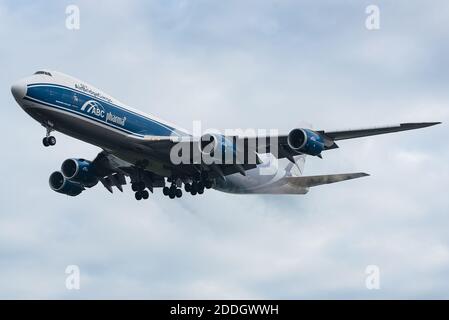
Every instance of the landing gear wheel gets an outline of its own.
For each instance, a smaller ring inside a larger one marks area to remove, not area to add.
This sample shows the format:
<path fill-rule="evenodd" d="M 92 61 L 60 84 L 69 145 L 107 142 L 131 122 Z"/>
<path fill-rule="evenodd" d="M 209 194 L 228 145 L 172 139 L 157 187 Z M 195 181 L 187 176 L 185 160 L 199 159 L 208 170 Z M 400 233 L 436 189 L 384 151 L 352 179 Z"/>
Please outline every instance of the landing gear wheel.
<path fill-rule="evenodd" d="M 50 146 L 52 146 L 56 145 L 56 138 L 54 136 L 50 136 L 46 138 L 47 141 Z"/>
<path fill-rule="evenodd" d="M 163 194 L 166 196 L 170 195 L 169 194 L 170 189 L 168 187 L 164 187 L 163 190 Z"/>
<path fill-rule="evenodd" d="M 192 187 L 191 184 L 188 183 L 184 185 L 186 186 L 184 187 L 186 192 L 190 192 Z"/>
<path fill-rule="evenodd" d="M 48 141 L 47 137 L 44 137 L 42 141 L 42 142 L 44 146 L 44 147 L 48 147 L 50 145 Z"/>
<path fill-rule="evenodd" d="M 177 198 L 181 198 L 182 196 L 182 190 L 180 189 L 176 189 L 176 190 L 175 194 Z"/>
<path fill-rule="evenodd" d="M 169 196 L 170 199 L 174 199 L 176 196 L 174 193 L 170 193 Z"/>
<path fill-rule="evenodd" d="M 136 183 L 132 183 L 131 186 L 132 191 L 137 192 L 138 191 L 138 187 Z"/>
<path fill-rule="evenodd" d="M 149 198 L 149 192 L 145 190 L 141 192 L 142 199 L 146 200 L 147 199 Z"/>
<path fill-rule="evenodd" d="M 193 190 L 190 192 L 192 196 L 193 196 L 197 195 L 197 191 L 195 190 Z"/>
<path fill-rule="evenodd" d="M 211 189 L 212 187 L 212 181 L 208 180 L 204 183 L 205 188 L 207 189 Z"/>
<path fill-rule="evenodd" d="M 142 200 L 142 192 L 139 191 L 135 193 L 135 199 L 139 201 Z"/>
<path fill-rule="evenodd" d="M 202 188 L 198 190 L 198 194 L 200 194 L 200 195 L 204 193 L 204 188 Z"/>

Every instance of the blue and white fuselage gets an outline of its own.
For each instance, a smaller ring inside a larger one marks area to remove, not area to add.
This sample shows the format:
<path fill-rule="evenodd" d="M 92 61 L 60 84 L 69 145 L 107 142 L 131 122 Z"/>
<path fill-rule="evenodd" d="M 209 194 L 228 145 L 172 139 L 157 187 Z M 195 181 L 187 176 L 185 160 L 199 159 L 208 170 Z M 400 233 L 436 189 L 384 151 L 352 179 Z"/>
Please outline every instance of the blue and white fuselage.
<path fill-rule="evenodd" d="M 293 130 L 287 135 L 268 136 L 270 142 L 264 146 L 260 144 L 259 138 L 243 137 L 209 136 L 211 144 L 234 157 L 240 156 L 242 150 L 236 148 L 230 141 L 255 142 L 247 151 L 251 154 L 257 154 L 257 162 L 253 163 L 248 162 L 216 165 L 204 162 L 176 165 L 170 157 L 173 146 L 183 139 L 189 140 L 204 152 L 203 142 L 195 141 L 187 131 L 172 124 L 129 107 L 91 85 L 75 78 L 56 71 L 42 70 L 13 84 L 11 90 L 15 99 L 22 109 L 47 129 L 47 134 L 43 141 L 44 146 L 55 145 L 56 139 L 49 133 L 57 131 L 97 146 L 104 149 L 93 162 L 82 159 L 69 159 L 64 162 L 60 172 L 53 173 L 50 177 L 50 185 L 54 191 L 74 196 L 93 186 L 100 181 L 111 193 L 113 185 L 122 191 L 126 176 L 131 178 L 132 187 L 138 200 L 148 198 L 148 189 L 163 187 L 164 193 L 172 198 L 182 196 L 180 188 L 184 183 L 185 190 L 193 195 L 203 193 L 205 188 L 214 188 L 221 191 L 235 193 L 290 194 L 306 194 L 310 187 L 362 177 L 365 173 L 358 173 L 303 177 L 302 173 L 306 155 L 321 157 L 322 151 L 338 148 L 334 141 L 427 127 L 438 123 L 409 123 L 382 127 L 330 132 L 298 128 Z M 167 181 L 172 184 L 170 188 L 166 186 Z"/>
<path fill-rule="evenodd" d="M 21 107 L 33 118 L 47 128 L 60 132 L 95 145 L 105 150 L 131 166 L 142 159 L 142 154 L 137 146 L 133 142 L 151 137 L 177 137 L 190 136 L 187 131 L 172 124 L 129 107 L 91 85 L 59 72 L 43 70 L 14 84 L 12 88 L 13 95 Z M 285 193 L 282 186 L 288 187 L 286 183 L 278 182 L 290 172 L 285 171 L 286 166 L 274 167 L 268 174 L 267 165 L 271 165 L 277 160 L 267 154 L 259 157 L 265 161 L 258 169 L 249 170 L 245 176 L 238 173 L 227 176 L 225 181 L 218 181 L 214 184 L 214 188 L 227 192 L 240 193 Z M 162 176 L 168 176 L 172 173 L 165 169 L 163 164 L 155 158 L 149 160 L 146 169 Z M 289 187 L 289 193 L 307 193 L 307 188 Z M 273 183 L 279 184 L 274 191 L 272 187 Z M 260 176 L 260 169 L 267 171 Z"/>

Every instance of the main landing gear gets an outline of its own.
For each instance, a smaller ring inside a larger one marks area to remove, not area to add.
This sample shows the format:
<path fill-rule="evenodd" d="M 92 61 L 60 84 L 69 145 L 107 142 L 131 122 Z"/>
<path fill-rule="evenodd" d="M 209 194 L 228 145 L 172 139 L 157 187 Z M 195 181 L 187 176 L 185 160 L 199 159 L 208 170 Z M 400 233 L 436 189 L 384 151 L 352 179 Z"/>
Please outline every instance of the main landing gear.
<path fill-rule="evenodd" d="M 56 139 L 55 137 L 50 135 L 53 130 L 50 127 L 46 126 L 46 137 L 43 138 L 42 142 L 45 147 L 53 146 L 56 145 Z"/>
<path fill-rule="evenodd" d="M 185 191 L 190 193 L 194 196 L 198 194 L 199 195 L 203 194 L 205 190 L 205 189 L 209 189 L 212 188 L 213 183 L 209 180 L 205 180 L 207 181 L 194 181 L 191 183 L 189 183 L 185 184 L 184 189 L 185 187 Z"/>
<path fill-rule="evenodd" d="M 138 182 L 136 182 L 131 184 L 132 189 L 135 193 L 135 199 L 139 201 L 143 199 L 145 200 L 149 198 L 149 192 L 146 190 L 145 189 L 146 187 L 144 182 L 142 181 Z"/>
<path fill-rule="evenodd" d="M 163 194 L 171 199 L 180 198 L 182 197 L 182 191 L 179 187 L 178 189 L 175 184 L 172 184 L 171 187 L 164 187 L 163 190 Z"/>
<path fill-rule="evenodd" d="M 213 185 L 213 182 L 209 177 L 208 173 L 203 171 L 203 172 L 197 174 L 192 178 L 194 178 L 192 182 L 193 183 L 186 183 L 184 187 L 186 192 L 187 192 L 194 196 L 196 195 L 200 195 L 204 193 L 205 189 L 211 189 Z"/>

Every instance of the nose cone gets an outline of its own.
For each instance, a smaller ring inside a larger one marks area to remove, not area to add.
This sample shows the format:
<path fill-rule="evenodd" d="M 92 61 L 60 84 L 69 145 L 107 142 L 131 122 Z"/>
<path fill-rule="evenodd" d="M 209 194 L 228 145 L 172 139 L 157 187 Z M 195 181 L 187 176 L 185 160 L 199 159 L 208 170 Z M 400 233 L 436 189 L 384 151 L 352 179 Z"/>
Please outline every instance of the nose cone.
<path fill-rule="evenodd" d="M 12 94 L 16 100 L 18 102 L 22 100 L 25 96 L 26 95 L 27 87 L 26 83 L 24 80 L 20 80 L 18 81 L 12 85 L 11 90 Z"/>

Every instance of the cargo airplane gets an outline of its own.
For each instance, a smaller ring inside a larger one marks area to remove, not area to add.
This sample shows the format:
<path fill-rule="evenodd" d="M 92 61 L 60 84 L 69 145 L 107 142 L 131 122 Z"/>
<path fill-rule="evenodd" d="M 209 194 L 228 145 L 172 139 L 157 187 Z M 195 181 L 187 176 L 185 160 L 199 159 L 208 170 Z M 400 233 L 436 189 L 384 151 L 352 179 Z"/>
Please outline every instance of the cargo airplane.
<path fill-rule="evenodd" d="M 41 70 L 14 83 L 11 88 L 12 94 L 21 108 L 46 129 L 43 145 L 47 147 L 56 145 L 56 139 L 51 133 L 56 131 L 97 146 L 103 150 L 94 159 L 70 158 L 63 162 L 60 170 L 52 173 L 48 179 L 52 190 L 68 196 L 76 196 L 100 183 L 110 192 L 115 188 L 121 191 L 129 179 L 137 200 L 148 199 L 150 192 L 161 187 L 163 194 L 172 199 L 181 197 L 184 191 L 193 195 L 203 194 L 206 188 L 237 194 L 306 194 L 310 187 L 368 176 L 364 173 L 354 173 L 308 176 L 302 175 L 306 156 L 322 157 L 322 152 L 337 148 L 336 141 L 434 126 L 440 122 L 407 123 L 379 127 L 338 131 L 313 130 L 306 128 L 295 128 L 285 135 L 247 136 L 209 133 L 196 137 L 172 124 L 129 107 L 91 85 L 75 78 L 56 71 Z"/>

